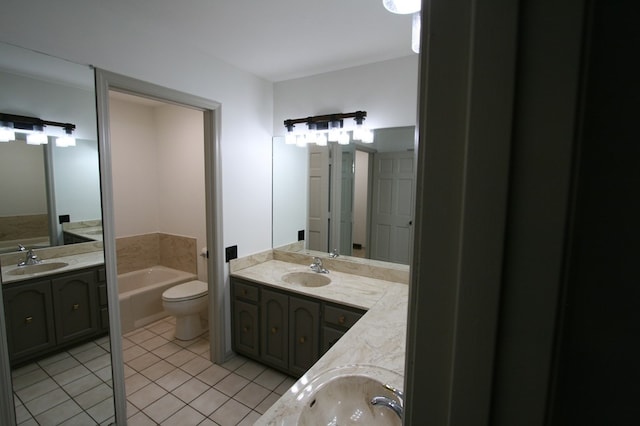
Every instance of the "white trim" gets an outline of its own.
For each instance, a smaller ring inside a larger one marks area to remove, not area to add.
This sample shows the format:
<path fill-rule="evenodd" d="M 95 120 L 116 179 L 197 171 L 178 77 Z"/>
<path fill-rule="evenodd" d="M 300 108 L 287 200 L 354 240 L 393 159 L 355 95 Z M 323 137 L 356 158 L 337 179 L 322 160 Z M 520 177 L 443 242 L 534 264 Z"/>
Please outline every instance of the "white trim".
<path fill-rule="evenodd" d="M 416 213 L 409 307 L 405 377 L 406 401 L 405 424 L 462 425 L 468 426 L 489 424 L 494 348 L 499 303 L 509 170 L 509 159 L 518 16 L 517 4 L 508 0 L 474 1 L 449 0 L 445 2 L 423 2 L 423 30 L 420 62 Z"/>
<path fill-rule="evenodd" d="M 209 313 L 211 355 L 212 361 L 223 361 L 225 357 L 224 302 L 224 260 L 222 256 L 222 230 L 220 146 L 220 104 L 209 100 L 96 68 L 96 91 L 98 111 L 100 162 L 102 193 L 105 259 L 109 304 L 111 346 L 113 377 L 113 383 L 117 424 L 126 424 L 126 396 L 124 382 L 124 367 L 122 355 L 121 334 L 117 281 L 117 264 L 115 248 L 115 237 L 113 203 L 112 171 L 109 128 L 109 90 L 115 90 L 156 99 L 204 111 L 205 163 L 207 222 L 207 241 L 209 253 L 208 266 L 208 276 L 210 307 Z"/>

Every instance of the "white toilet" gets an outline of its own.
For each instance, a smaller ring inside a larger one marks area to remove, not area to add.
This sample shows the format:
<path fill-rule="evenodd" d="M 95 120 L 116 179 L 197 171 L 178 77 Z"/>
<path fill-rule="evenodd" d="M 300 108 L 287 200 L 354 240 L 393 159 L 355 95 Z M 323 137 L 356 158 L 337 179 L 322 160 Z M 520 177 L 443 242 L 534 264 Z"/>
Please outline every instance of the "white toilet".
<path fill-rule="evenodd" d="M 175 337 L 180 340 L 191 340 L 203 333 L 205 330 L 202 325 L 199 313 L 208 307 L 208 292 L 207 283 L 195 280 L 177 285 L 164 291 L 162 295 L 162 301 L 165 311 L 176 317 L 176 324 Z"/>

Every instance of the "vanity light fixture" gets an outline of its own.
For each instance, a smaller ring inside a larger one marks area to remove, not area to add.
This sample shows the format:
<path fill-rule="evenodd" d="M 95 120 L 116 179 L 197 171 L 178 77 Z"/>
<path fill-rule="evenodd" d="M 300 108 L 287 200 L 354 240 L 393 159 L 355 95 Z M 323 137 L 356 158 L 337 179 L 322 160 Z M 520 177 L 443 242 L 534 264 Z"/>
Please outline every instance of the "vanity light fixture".
<path fill-rule="evenodd" d="M 40 145 L 48 143 L 48 136 L 44 131 L 45 126 L 53 126 L 63 128 L 64 134 L 56 138 L 56 146 L 63 147 L 72 146 L 76 145 L 75 139 L 72 134 L 76 127 L 73 123 L 65 123 L 43 120 L 39 118 L 33 117 L 10 114 L 0 113 L 0 142 L 8 142 L 14 140 L 17 133 L 26 135 L 26 143 L 32 145 Z"/>
<path fill-rule="evenodd" d="M 412 49 L 415 53 L 419 53 L 420 49 L 421 16 L 421 0 L 382 0 L 384 7 L 389 11 L 396 14 L 413 14 L 412 19 L 412 38 L 411 45 Z"/>
<path fill-rule="evenodd" d="M 343 145 L 349 144 L 351 138 L 349 132 L 352 131 L 354 141 L 361 141 L 364 143 L 373 143 L 373 132 L 363 124 L 367 114 L 364 110 L 350 113 L 340 113 L 285 120 L 284 125 L 287 130 L 285 137 L 285 143 L 290 144 L 294 144 L 303 147 L 310 143 L 314 143 L 319 146 L 326 146 L 328 142 L 336 142 Z M 345 126 L 345 119 L 354 118 L 353 125 L 349 125 Z M 301 126 L 300 130 L 296 130 L 296 124 L 305 124 L 306 128 Z"/>

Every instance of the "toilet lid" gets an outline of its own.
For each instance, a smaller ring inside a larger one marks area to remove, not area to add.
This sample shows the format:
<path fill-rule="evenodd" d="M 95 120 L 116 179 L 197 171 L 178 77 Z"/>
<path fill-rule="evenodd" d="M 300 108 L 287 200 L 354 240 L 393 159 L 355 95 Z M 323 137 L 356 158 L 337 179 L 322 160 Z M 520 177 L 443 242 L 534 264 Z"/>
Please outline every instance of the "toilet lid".
<path fill-rule="evenodd" d="M 203 296 L 207 294 L 207 284 L 204 282 L 195 280 L 177 285 L 164 291 L 162 295 L 163 300 L 170 301 L 176 301 L 194 299 Z"/>

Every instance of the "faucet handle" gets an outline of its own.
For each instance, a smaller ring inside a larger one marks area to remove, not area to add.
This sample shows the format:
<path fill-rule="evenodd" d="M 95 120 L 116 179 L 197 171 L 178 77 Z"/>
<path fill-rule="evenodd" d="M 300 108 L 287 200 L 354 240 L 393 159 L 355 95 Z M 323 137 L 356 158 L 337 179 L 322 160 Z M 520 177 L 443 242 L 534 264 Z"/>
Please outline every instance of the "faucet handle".
<path fill-rule="evenodd" d="M 384 387 L 388 390 L 392 392 L 395 396 L 399 398 L 401 403 L 405 402 L 404 401 L 404 393 L 400 390 L 388 384 L 385 384 Z"/>
<path fill-rule="evenodd" d="M 18 244 L 18 250 L 22 252 L 22 251 L 26 251 L 26 249 L 22 244 Z"/>

